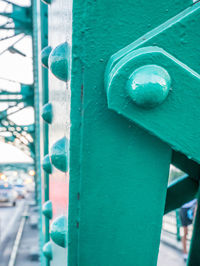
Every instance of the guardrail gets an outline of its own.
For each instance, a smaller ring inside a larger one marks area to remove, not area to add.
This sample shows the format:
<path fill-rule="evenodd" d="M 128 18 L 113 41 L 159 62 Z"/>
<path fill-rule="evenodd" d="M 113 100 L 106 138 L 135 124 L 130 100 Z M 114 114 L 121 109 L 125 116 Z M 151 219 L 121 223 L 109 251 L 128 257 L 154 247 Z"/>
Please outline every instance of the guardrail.
<path fill-rule="evenodd" d="M 179 209 L 176 210 L 171 212 L 167 214 L 163 217 L 163 223 L 162 227 L 163 231 L 164 231 L 172 235 L 176 236 L 177 241 L 180 241 L 183 234 L 181 226 L 181 224 L 179 216 Z M 190 241 L 192 236 L 193 225 L 189 225 L 191 226 L 188 226 L 188 241 Z"/>

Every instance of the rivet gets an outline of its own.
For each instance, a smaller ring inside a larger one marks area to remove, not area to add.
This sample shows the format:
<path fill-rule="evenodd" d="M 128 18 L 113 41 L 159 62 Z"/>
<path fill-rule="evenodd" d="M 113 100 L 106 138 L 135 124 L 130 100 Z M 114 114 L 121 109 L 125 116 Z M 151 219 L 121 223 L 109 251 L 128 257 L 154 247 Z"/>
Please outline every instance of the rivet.
<path fill-rule="evenodd" d="M 42 213 L 45 214 L 43 215 L 49 219 L 52 219 L 53 215 L 52 202 L 49 200 L 50 201 L 46 201 L 43 205 L 42 209 Z"/>
<path fill-rule="evenodd" d="M 49 174 L 53 173 L 52 172 L 52 165 L 50 160 L 50 156 L 48 154 L 44 156 L 42 163 L 43 170 Z"/>
<path fill-rule="evenodd" d="M 58 245 L 64 248 L 67 246 L 67 220 L 66 216 L 61 216 L 57 218 L 56 218 L 51 225 L 50 235 L 52 240 Z"/>
<path fill-rule="evenodd" d="M 47 68 L 48 68 L 48 62 L 49 56 L 52 50 L 52 47 L 50 46 L 46 46 L 48 47 L 43 48 L 41 52 L 41 61 L 43 66 Z"/>
<path fill-rule="evenodd" d="M 44 245 L 42 250 L 44 255 L 48 260 L 52 260 L 53 259 L 53 255 L 52 244 L 50 241 L 48 242 Z"/>
<path fill-rule="evenodd" d="M 48 64 L 51 71 L 57 78 L 63 81 L 67 81 L 69 77 L 69 46 L 66 42 L 59 45 L 54 49 L 52 51 L 49 56 L 49 60 Z"/>
<path fill-rule="evenodd" d="M 51 103 L 49 103 L 45 104 L 42 108 L 41 115 L 44 120 L 45 121 L 50 124 L 52 123 L 53 115 L 53 108 Z"/>
<path fill-rule="evenodd" d="M 159 105 L 164 102 L 168 95 L 169 91 L 171 87 L 171 79 L 167 71 L 163 67 L 155 65 L 145 65 L 135 70 L 131 75 L 127 83 L 127 87 L 128 93 L 131 98 L 135 104 L 145 109 L 153 108 Z"/>
<path fill-rule="evenodd" d="M 55 143 L 53 145 L 50 152 L 50 156 L 52 164 L 58 169 L 63 172 L 66 172 L 68 168 L 68 161 L 67 157 L 68 149 L 68 141 L 66 137 L 63 137 Z"/>

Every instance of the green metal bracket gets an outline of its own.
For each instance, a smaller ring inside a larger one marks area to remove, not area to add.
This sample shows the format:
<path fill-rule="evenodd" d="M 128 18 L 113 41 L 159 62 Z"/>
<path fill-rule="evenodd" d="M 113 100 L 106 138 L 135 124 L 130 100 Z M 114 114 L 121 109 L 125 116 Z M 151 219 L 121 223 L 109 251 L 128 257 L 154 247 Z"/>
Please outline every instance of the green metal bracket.
<path fill-rule="evenodd" d="M 194 33 L 196 33 L 199 31 L 200 7 L 200 3 L 199 1 L 193 5 L 192 5 L 176 15 L 157 27 L 148 32 L 130 44 L 113 55 L 111 57 L 108 63 L 108 67 L 109 71 L 126 55 L 127 55 L 134 50 L 142 47 L 151 46 L 158 46 L 166 50 L 166 51 L 174 56 L 197 71 L 200 69 L 199 65 L 196 59 L 196 54 L 198 54 L 200 50 L 198 45 L 199 41 L 199 35 Z"/>
<path fill-rule="evenodd" d="M 200 114 L 199 106 L 200 90 L 200 75 L 191 69 L 162 49 L 158 47 L 146 47 L 131 51 L 127 54 L 109 71 L 109 64 L 106 72 L 105 81 L 109 108 L 135 122 L 152 133 L 165 142 L 167 142 L 172 148 L 185 154 L 191 159 L 192 157 L 195 161 L 200 162 L 200 155 L 198 151 L 200 148 L 200 141 L 198 141 L 200 133 L 200 125 L 196 119 Z M 154 93 L 151 99 L 152 90 Z"/>
<path fill-rule="evenodd" d="M 51 225 L 51 232 L 50 230 L 51 239 L 58 245 L 64 248 L 67 246 L 67 221 L 66 216 L 61 216 L 57 218 L 56 218 Z"/>

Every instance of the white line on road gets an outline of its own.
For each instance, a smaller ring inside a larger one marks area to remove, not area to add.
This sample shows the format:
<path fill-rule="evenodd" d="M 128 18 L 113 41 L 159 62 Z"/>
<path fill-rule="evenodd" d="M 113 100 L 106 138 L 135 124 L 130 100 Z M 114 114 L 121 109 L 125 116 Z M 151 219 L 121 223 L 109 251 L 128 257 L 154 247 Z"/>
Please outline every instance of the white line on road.
<path fill-rule="evenodd" d="M 15 264 L 17 254 L 18 250 L 22 235 L 24 227 L 26 220 L 26 216 L 24 216 L 21 221 L 20 224 L 19 228 L 15 241 L 12 251 L 9 262 L 8 266 L 14 266 Z M 26 205 L 26 208 L 25 213 L 27 213 L 28 208 Z"/>
<path fill-rule="evenodd" d="M 20 206 L 17 206 L 16 210 L 12 216 L 8 217 L 8 223 L 4 227 L 6 228 L 1 228 L 2 235 L 1 236 L 1 243 L 5 242 L 4 241 L 10 233 L 12 230 L 10 229 L 16 226 L 16 224 L 17 216 L 21 213 L 24 208 L 24 206 L 25 202 L 23 201 L 24 202 L 20 202 Z"/>

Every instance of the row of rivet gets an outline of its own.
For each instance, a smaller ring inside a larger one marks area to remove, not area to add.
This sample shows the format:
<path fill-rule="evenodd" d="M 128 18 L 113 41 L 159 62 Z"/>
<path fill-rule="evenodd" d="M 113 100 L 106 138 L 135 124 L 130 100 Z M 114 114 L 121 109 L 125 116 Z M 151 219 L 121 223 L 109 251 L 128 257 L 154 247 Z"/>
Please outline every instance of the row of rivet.
<path fill-rule="evenodd" d="M 44 48 L 41 53 L 41 59 L 43 67 L 49 68 L 54 75 L 59 79 L 66 82 L 69 76 L 68 72 L 68 68 L 69 48 L 67 43 L 63 43 L 52 50 L 50 46 Z M 51 175 L 52 172 L 52 164 L 61 171 L 66 172 L 68 168 L 67 154 L 68 146 L 68 141 L 66 137 L 64 137 L 54 143 L 50 151 L 50 155 L 47 154 L 43 159 L 42 166 L 44 171 Z M 64 248 L 66 247 L 67 233 L 67 220 L 65 216 L 61 216 L 56 218 L 51 225 L 50 234 L 51 238 L 53 242 L 60 246 Z M 42 110 L 41 115 L 45 122 L 51 124 L 53 117 L 53 108 L 51 103 L 48 103 L 43 106 Z M 46 201 L 43 205 L 43 213 L 48 219 L 52 219 L 53 215 L 52 206 L 52 201 Z M 48 260 L 52 260 L 53 256 L 52 244 L 49 240 L 43 247 L 43 253 Z M 48 4 L 52 1 L 43 1 Z"/>
<path fill-rule="evenodd" d="M 56 244 L 61 247 L 66 248 L 67 244 L 67 220 L 66 216 L 60 216 L 55 219 L 51 225 L 50 234 L 52 241 Z M 43 253 L 47 259 L 52 260 L 53 256 L 53 253 L 52 244 L 50 240 L 49 242 L 45 243 L 43 247 Z M 52 209 L 51 210 L 50 206 L 52 207 L 52 204 L 49 200 L 45 205 L 49 205 L 49 207 L 48 208 L 44 210 L 45 207 L 43 207 L 43 213 L 47 218 L 51 219 L 52 217 Z"/>

